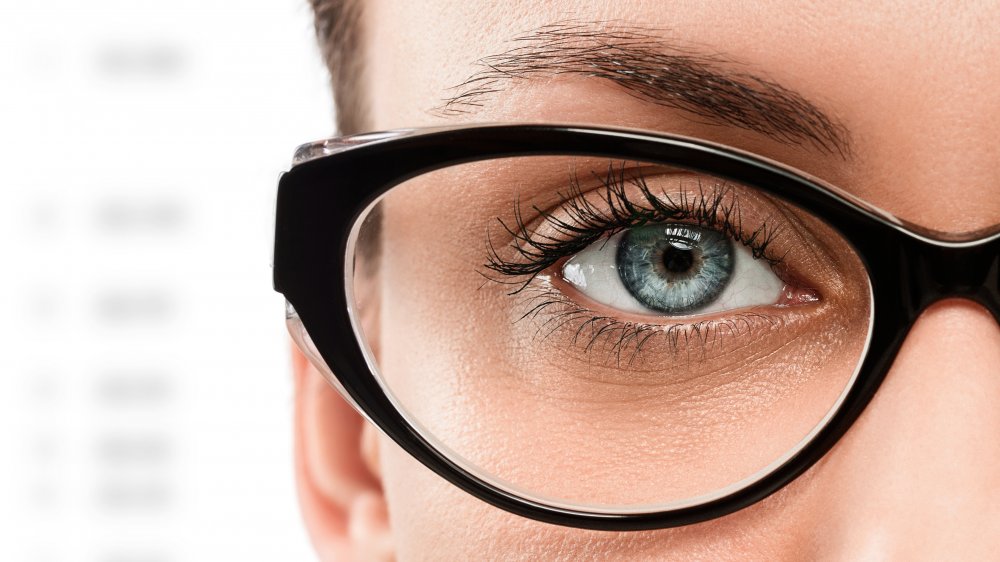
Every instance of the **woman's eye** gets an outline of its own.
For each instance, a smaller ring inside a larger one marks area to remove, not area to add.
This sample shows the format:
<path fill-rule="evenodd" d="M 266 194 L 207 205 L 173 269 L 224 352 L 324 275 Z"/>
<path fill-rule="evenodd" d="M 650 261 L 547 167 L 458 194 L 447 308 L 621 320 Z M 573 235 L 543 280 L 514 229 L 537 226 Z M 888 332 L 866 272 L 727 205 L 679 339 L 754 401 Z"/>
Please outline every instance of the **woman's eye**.
<path fill-rule="evenodd" d="M 775 275 L 765 260 L 755 259 L 749 249 L 716 230 L 683 223 L 662 223 L 630 228 L 609 238 L 595 242 L 566 261 L 560 271 L 563 279 L 593 301 L 624 311 L 648 315 L 673 316 L 698 315 L 778 303 L 783 293 L 784 282 Z"/>

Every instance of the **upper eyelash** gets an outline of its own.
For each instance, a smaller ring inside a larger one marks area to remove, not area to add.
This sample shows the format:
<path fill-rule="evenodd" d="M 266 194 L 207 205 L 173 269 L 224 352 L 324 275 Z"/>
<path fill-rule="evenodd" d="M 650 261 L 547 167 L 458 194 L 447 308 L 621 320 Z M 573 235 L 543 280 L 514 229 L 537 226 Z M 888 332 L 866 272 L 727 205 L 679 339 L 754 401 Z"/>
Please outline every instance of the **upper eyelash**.
<path fill-rule="evenodd" d="M 491 281 L 518 286 L 510 294 L 520 293 L 538 275 L 565 257 L 573 255 L 603 237 L 610 237 L 625 229 L 651 223 L 686 220 L 717 230 L 748 247 L 755 259 L 764 259 L 774 268 L 783 258 L 772 256 L 768 249 L 777 234 L 766 222 L 749 232 L 744 232 L 738 198 L 731 186 L 712 187 L 710 194 L 698 180 L 698 193 L 693 199 L 683 190 L 674 199 L 664 192 L 658 197 L 652 192 L 640 170 L 628 171 L 624 162 L 619 166 L 610 163 L 604 178 L 594 174 L 600 182 L 601 197 L 608 209 L 599 209 L 585 197 L 577 175 L 571 176 L 569 189 L 556 209 L 564 211 L 568 218 L 561 218 L 534 205 L 530 208 L 555 230 L 558 235 L 532 234 L 524 220 L 519 201 L 514 202 L 514 226 L 510 225 L 498 216 L 497 221 L 512 240 L 510 246 L 518 257 L 510 259 L 503 257 L 487 231 L 487 263 L 483 266 L 501 278 L 483 273 Z M 643 199 L 639 202 L 630 201 L 626 188 L 630 185 L 637 188 Z"/>

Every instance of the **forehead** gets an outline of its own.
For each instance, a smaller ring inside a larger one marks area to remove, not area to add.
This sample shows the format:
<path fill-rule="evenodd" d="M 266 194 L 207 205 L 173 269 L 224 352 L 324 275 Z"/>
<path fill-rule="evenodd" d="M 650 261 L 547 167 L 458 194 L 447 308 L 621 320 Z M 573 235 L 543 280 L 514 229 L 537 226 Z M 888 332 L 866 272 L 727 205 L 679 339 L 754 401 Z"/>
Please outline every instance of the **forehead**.
<path fill-rule="evenodd" d="M 933 228 L 963 231 L 995 223 L 1000 214 L 995 185 L 1000 173 L 1000 148 L 991 140 L 1000 126 L 1000 38 L 994 31 L 1000 23 L 1000 6 L 964 7 L 927 2 L 869 4 L 846 2 L 837 3 L 648 1 L 589 2 L 571 1 L 374 1 L 365 3 L 367 88 L 374 126 L 379 129 L 475 121 L 540 121 L 581 122 L 664 130 L 730 144 L 782 161 L 849 189 L 873 203 Z M 709 124 L 686 112 L 651 106 L 617 89 L 580 75 L 539 75 L 505 84 L 482 99 L 475 111 L 447 116 L 433 110 L 461 91 L 454 88 L 484 67 L 476 61 L 522 46 L 513 39 L 557 22 L 571 21 L 597 28 L 641 26 L 673 47 L 731 61 L 730 69 L 745 70 L 795 92 L 844 125 L 854 146 L 851 159 L 820 153 L 806 143 L 780 143 L 742 128 Z M 928 205 L 934 205 L 934 216 L 923 216 Z"/>
<path fill-rule="evenodd" d="M 707 52 L 725 54 L 817 98 L 844 102 L 866 99 L 889 83 L 922 84 L 917 93 L 902 87 L 893 88 L 894 98 L 924 97 L 931 91 L 945 91 L 948 80 L 995 77 L 1000 67 L 994 55 L 1000 53 L 1000 41 L 994 31 L 1000 20 L 1000 7 L 963 8 L 939 2 L 854 3 L 702 1 L 537 1 L 375 0 L 365 3 L 370 48 L 395 56 L 377 61 L 381 71 L 416 88 L 405 91 L 411 100 L 440 101 L 447 87 L 464 81 L 478 58 L 511 49 L 511 39 L 555 22 L 644 25 L 671 41 Z M 399 99 L 399 91 L 372 92 Z"/>

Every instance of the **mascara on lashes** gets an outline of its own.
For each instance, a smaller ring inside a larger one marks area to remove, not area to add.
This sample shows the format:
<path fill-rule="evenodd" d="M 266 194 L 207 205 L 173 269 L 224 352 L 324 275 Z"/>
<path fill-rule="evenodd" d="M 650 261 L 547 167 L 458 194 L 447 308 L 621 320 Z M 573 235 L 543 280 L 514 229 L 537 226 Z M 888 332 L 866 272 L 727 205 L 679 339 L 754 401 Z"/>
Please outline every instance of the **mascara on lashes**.
<path fill-rule="evenodd" d="M 653 192 L 641 170 L 630 170 L 623 161 L 619 166 L 610 164 L 605 175 L 591 173 L 599 185 L 595 194 L 607 207 L 602 209 L 586 197 L 578 175 L 571 176 L 568 190 L 554 211 L 531 207 L 555 233 L 549 235 L 532 232 L 525 220 L 519 202 L 513 204 L 513 226 L 500 217 L 495 218 L 510 240 L 509 249 L 513 251 L 513 257 L 506 257 L 506 249 L 494 245 L 492 236 L 487 233 L 487 259 L 483 275 L 489 280 L 514 287 L 512 294 L 520 292 L 537 276 L 563 258 L 576 254 L 603 237 L 609 237 L 628 228 L 661 222 L 690 222 L 696 225 L 714 229 L 749 248 L 755 259 L 764 259 L 774 268 L 783 260 L 768 250 L 778 232 L 765 221 L 747 233 L 744 228 L 738 195 L 732 185 L 724 184 L 707 188 L 699 181 L 697 194 L 690 195 L 684 191 L 673 197 L 662 191 L 659 196 Z M 630 187 L 636 188 L 640 196 L 638 201 L 631 200 L 628 193 Z"/>

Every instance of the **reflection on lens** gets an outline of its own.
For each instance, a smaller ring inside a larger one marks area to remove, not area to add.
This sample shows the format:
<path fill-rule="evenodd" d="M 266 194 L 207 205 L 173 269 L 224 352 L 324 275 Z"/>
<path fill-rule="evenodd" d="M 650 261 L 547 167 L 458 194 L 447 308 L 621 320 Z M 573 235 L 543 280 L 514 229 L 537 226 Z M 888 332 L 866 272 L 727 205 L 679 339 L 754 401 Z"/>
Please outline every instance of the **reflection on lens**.
<path fill-rule="evenodd" d="M 408 420 L 434 445 L 478 476 L 522 496 L 573 508 L 622 513 L 672 509 L 734 491 L 760 478 L 805 445 L 832 414 L 852 383 L 869 337 L 871 294 L 866 271 L 854 251 L 836 231 L 815 217 L 756 188 L 705 175 L 651 164 L 579 157 L 552 156 L 499 159 L 454 166 L 413 178 L 387 192 L 356 229 L 352 295 L 355 326 L 369 348 L 380 382 Z"/>

